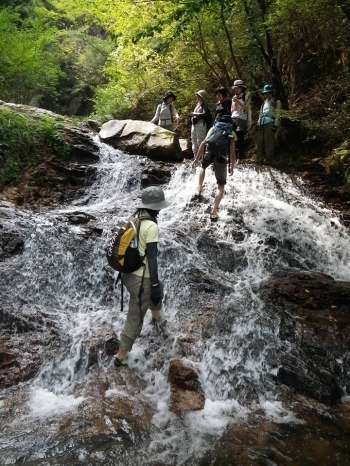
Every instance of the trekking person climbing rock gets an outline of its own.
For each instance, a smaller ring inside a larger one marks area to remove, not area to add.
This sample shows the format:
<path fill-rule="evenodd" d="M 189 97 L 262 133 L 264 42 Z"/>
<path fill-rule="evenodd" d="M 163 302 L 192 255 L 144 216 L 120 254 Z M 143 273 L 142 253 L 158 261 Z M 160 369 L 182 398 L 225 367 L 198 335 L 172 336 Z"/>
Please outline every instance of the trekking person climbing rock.
<path fill-rule="evenodd" d="M 149 307 L 152 314 L 152 323 L 158 328 L 164 321 L 160 313 L 162 307 L 163 291 L 163 286 L 158 276 L 158 268 L 157 259 L 159 236 L 157 217 L 160 210 L 169 206 L 170 202 L 165 199 L 163 190 L 159 187 L 150 186 L 142 191 L 142 199 L 137 208 L 136 216 L 142 218 L 138 235 L 138 247 L 139 253 L 143 258 L 143 265 L 139 269 L 132 273 L 122 273 L 122 280 L 130 295 L 129 307 L 125 324 L 120 336 L 120 344 L 119 349 L 114 361 L 116 368 L 127 364 L 127 355 L 130 351 L 136 339 L 141 332 L 144 318 Z"/>
<path fill-rule="evenodd" d="M 207 94 L 205 90 L 200 90 L 196 93 L 197 103 L 194 109 L 190 114 L 192 118 L 191 132 L 192 150 L 195 158 L 200 144 L 204 140 L 209 129 L 211 125 L 211 122 L 209 122 L 209 116 L 211 117 L 210 111 L 208 107 L 207 98 Z"/>
<path fill-rule="evenodd" d="M 206 168 L 213 164 L 215 176 L 218 184 L 218 188 L 210 215 L 213 220 L 217 220 L 219 216 L 217 210 L 224 194 L 224 187 L 227 181 L 227 167 L 230 177 L 233 173 L 233 166 L 235 162 L 235 142 L 237 138 L 233 129 L 233 123 L 230 115 L 223 115 L 218 117 L 214 125 L 209 131 L 206 137 L 200 146 L 196 156 L 191 166 L 194 167 L 202 156 L 202 163 L 198 178 L 198 182 L 197 195 L 201 195 L 205 174 Z"/>
<path fill-rule="evenodd" d="M 247 129 L 251 127 L 252 123 L 252 118 L 250 102 L 250 93 L 246 91 L 246 87 L 242 80 L 235 80 L 232 88 L 235 94 L 232 99 L 231 114 L 232 119 L 236 124 L 236 130 L 235 130 L 237 138 L 236 147 L 237 165 L 243 162 L 245 158 L 244 149 L 244 137 Z"/>
<path fill-rule="evenodd" d="M 156 124 L 162 127 L 167 130 L 174 131 L 173 123 L 178 121 L 179 116 L 177 111 L 173 103 L 177 98 L 175 94 L 171 91 L 167 91 L 164 95 L 162 103 L 157 106 L 156 112 L 151 122 Z"/>
<path fill-rule="evenodd" d="M 274 96 L 274 89 L 272 85 L 266 85 L 259 91 L 264 101 L 259 112 L 257 139 L 257 162 L 262 163 L 266 162 L 269 163 L 272 161 L 275 144 L 275 136 L 279 123 L 281 104 L 280 100 L 276 100 Z"/>

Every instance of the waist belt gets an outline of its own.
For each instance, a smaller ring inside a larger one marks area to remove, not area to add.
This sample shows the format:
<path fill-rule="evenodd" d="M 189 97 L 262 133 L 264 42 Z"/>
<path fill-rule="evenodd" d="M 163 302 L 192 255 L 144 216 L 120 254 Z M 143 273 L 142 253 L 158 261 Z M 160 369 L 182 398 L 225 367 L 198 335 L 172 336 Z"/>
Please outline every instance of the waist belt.
<path fill-rule="evenodd" d="M 170 119 L 163 119 L 165 120 L 160 120 L 160 124 L 166 124 L 166 122 L 170 122 L 172 125 L 172 120 Z"/>

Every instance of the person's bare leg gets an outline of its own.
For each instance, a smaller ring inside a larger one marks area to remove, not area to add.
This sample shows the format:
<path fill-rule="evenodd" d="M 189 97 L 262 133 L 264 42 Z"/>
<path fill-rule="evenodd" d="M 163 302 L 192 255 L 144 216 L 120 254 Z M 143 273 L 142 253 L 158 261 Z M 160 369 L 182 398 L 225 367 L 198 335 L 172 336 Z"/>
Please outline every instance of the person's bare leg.
<path fill-rule="evenodd" d="M 218 207 L 223 197 L 224 193 L 224 185 L 218 185 L 218 187 L 216 195 L 214 200 L 213 207 L 211 214 L 212 215 L 216 216 Z"/>
<path fill-rule="evenodd" d="M 198 181 L 198 193 L 201 193 L 203 184 L 205 177 L 205 168 L 201 167 L 199 174 Z"/>

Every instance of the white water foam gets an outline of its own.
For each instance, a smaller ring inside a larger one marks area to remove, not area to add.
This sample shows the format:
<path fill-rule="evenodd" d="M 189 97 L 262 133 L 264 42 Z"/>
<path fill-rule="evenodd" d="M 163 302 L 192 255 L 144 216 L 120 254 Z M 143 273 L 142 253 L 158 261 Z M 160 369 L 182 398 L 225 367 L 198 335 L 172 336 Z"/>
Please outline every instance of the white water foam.
<path fill-rule="evenodd" d="M 205 395 L 205 409 L 179 417 L 168 409 L 171 391 L 167 378 L 170 357 L 181 357 L 176 351 L 176 342 L 163 353 L 158 350 L 133 368 L 146 385 L 139 395 L 146 398 L 154 408 L 149 450 L 161 464 L 184 464 L 194 457 L 200 458 L 211 447 L 207 442 L 207 435 L 221 436 L 229 423 L 244 419 L 252 411 L 262 409 L 273 422 L 297 422 L 293 414 L 285 410 L 278 399 L 278 389 L 272 387 L 269 376 L 276 374 L 276 367 L 269 367 L 266 362 L 270 354 L 280 348 L 277 323 L 268 320 L 264 306 L 254 289 L 277 269 L 318 270 L 343 280 L 350 280 L 349 254 L 349 234 L 334 214 L 305 194 L 300 181 L 272 170 L 256 170 L 251 167 L 238 168 L 228 180 L 220 207 L 220 220 L 213 225 L 208 215 L 216 190 L 216 182 L 212 170 L 207 170 L 202 202 L 192 202 L 198 174 L 186 163 L 177 166 L 170 182 L 165 188 L 165 194 L 172 206 L 159 214 L 160 235 L 159 256 L 160 275 L 164 280 L 166 292 L 165 309 L 170 330 L 179 338 L 179 320 L 186 309 L 191 287 L 183 278 L 183 272 L 196 264 L 197 272 L 224 282 L 229 290 L 219 306 L 226 326 L 225 334 L 215 333 L 210 337 L 201 337 L 193 345 L 192 357 L 200 367 L 200 379 Z M 26 305 L 50 310 L 59 326 L 63 341 L 61 354 L 52 361 L 46 361 L 34 383 L 28 407 L 32 416 L 43 418 L 73 410 L 83 402 L 84 398 L 73 396 L 76 381 L 91 381 L 86 369 L 86 343 L 90 341 L 96 329 L 111 326 L 119 335 L 127 314 L 119 312 L 119 290 L 110 290 L 112 271 L 106 271 L 104 254 L 100 254 L 109 238 L 105 230 L 100 238 L 86 239 L 83 227 L 62 223 L 61 217 L 78 209 L 97 218 L 102 228 L 107 231 L 120 216 L 128 215 L 134 211 L 140 191 L 140 158 L 128 156 L 101 144 L 100 176 L 84 198 L 67 207 L 52 213 L 34 216 L 37 228 L 25 245 L 20 280 L 15 280 L 18 295 Z M 205 251 L 198 249 L 197 239 L 208 230 L 218 243 L 224 244 L 235 256 L 244 258 L 233 272 L 226 272 L 206 257 Z M 149 323 L 145 322 L 144 329 L 133 350 L 143 354 L 149 349 Z M 110 387 L 106 392 L 107 397 L 137 396 L 127 382 L 125 386 Z M 154 370 L 153 362 L 159 360 L 163 362 L 160 370 Z M 240 241 L 236 240 L 234 229 L 240 233 Z M 76 368 L 82 360 L 82 368 Z"/>

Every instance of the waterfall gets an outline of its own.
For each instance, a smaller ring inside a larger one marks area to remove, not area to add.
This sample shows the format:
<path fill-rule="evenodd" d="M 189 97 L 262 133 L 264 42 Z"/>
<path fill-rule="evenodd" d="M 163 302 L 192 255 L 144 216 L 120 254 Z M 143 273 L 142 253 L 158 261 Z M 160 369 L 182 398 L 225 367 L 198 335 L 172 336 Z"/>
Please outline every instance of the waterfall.
<path fill-rule="evenodd" d="M 119 335 L 127 312 L 120 312 L 120 287 L 114 288 L 115 273 L 107 266 L 104 252 L 113 225 L 119 217 L 126 217 L 135 211 L 140 194 L 141 157 L 128 155 L 96 141 L 100 147 L 101 159 L 96 180 L 83 198 L 75 200 L 72 205 L 49 212 L 32 214 L 33 230 L 16 262 L 6 293 L 14 308 L 27 312 L 42 312 L 55 322 L 59 331 L 59 343 L 56 350 L 50 353 L 33 381 L 23 388 L 23 408 L 6 428 L 0 444 L 4 464 L 68 464 L 68 458 L 79 458 L 75 464 L 133 465 L 138 464 L 160 465 L 215 464 L 200 462 L 231 423 L 238 423 L 259 410 L 275 422 L 299 422 L 296 414 L 281 405 L 278 388 L 271 381 L 278 368 L 267 365 L 267 355 L 279 351 L 286 344 L 279 339 L 276 323 L 267 314 L 256 290 L 258 285 L 278 270 L 319 270 L 339 280 L 350 281 L 349 235 L 335 214 L 308 195 L 300 179 L 282 174 L 273 169 L 239 166 L 229 178 L 219 210 L 220 219 L 213 224 L 208 214 L 217 188 L 213 170 L 207 168 L 202 199 L 194 198 L 197 172 L 186 162 L 175 167 L 169 184 L 164 187 L 165 195 L 171 202 L 171 207 L 160 212 L 159 274 L 165 286 L 164 310 L 173 339 L 154 343 L 149 316 L 145 320 L 144 328 L 132 351 L 141 361 L 130 365 L 138 380 L 124 376 L 123 385 L 110 386 L 103 395 L 107 400 L 117 396 L 135 399 L 135 406 L 142 400 L 150 405 L 151 416 L 149 438 L 136 437 L 126 419 L 122 430 L 131 442 L 127 449 L 122 448 L 115 432 L 115 443 L 104 450 L 74 441 L 71 446 L 77 456 L 72 456 L 68 441 L 62 447 L 56 437 L 61 418 L 73 417 L 89 399 L 94 375 L 88 369 L 88 344 L 109 326 Z M 178 417 L 169 410 L 170 389 L 167 379 L 170 358 L 179 357 L 179 345 L 187 327 L 203 312 L 209 313 L 208 335 L 195 335 L 190 357 L 200 368 L 200 379 L 206 401 L 204 409 Z M 212 298 L 213 311 L 210 315 L 205 303 L 197 302 L 194 315 L 192 276 L 205 277 L 224 292 L 216 301 Z M 103 234 L 99 235 L 66 220 L 76 211 L 91 216 Z M 112 363 L 105 363 L 98 354 L 99 376 L 108 379 L 108 373 L 115 370 Z M 224 253 L 212 254 L 207 244 L 208 232 L 217 244 L 224 247 Z M 54 458 L 67 454 L 65 463 Z M 106 414 L 104 424 L 112 422 Z"/>

